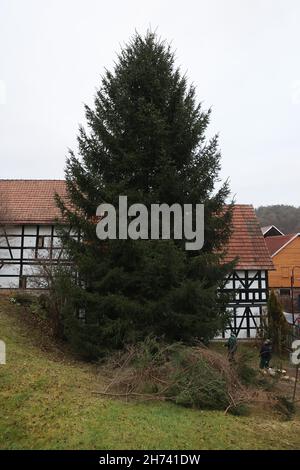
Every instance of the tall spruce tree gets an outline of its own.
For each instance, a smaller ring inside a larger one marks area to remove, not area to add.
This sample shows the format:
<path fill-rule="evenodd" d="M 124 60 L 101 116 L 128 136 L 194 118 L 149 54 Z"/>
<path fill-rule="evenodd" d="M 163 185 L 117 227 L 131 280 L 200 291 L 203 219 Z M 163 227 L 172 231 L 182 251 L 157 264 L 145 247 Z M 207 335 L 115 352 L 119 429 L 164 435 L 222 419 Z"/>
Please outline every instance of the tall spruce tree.
<path fill-rule="evenodd" d="M 79 128 L 79 158 L 72 151 L 67 161 L 65 174 L 69 201 L 56 198 L 69 227 L 81 234 L 78 241 L 65 230 L 60 233 L 77 275 L 64 280 L 64 334 L 78 351 L 90 357 L 96 357 L 106 352 L 154 334 L 169 341 L 177 340 L 190 341 L 196 338 L 212 338 L 224 325 L 227 317 L 225 308 L 226 298 L 218 291 L 225 276 L 234 265 L 224 263 L 222 259 L 231 228 L 231 210 L 225 204 L 229 194 L 228 183 L 224 183 L 219 190 L 215 189 L 220 169 L 220 155 L 216 136 L 207 141 L 205 135 L 211 111 L 205 111 L 196 103 L 194 87 L 187 84 L 187 80 L 175 66 L 174 54 L 169 46 L 149 31 L 144 38 L 136 34 L 128 45 L 121 51 L 113 71 L 106 71 L 95 97 L 94 109 L 85 106 L 88 129 Z M 95 215 L 97 206 L 104 202 L 118 206 L 119 195 L 128 195 L 128 204 L 143 203 L 148 207 L 153 203 L 205 204 L 205 245 L 200 251 L 186 251 L 183 242 L 178 240 L 99 240 L 96 235 Z M 77 316 L 78 312 L 84 312 L 84 321 Z"/>

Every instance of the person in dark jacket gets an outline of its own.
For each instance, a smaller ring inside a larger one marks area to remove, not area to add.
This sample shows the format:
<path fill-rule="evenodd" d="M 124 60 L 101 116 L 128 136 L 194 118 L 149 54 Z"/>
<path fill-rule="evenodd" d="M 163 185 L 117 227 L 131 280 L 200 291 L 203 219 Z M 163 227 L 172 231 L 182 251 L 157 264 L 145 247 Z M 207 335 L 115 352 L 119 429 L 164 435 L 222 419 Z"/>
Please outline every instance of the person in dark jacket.
<path fill-rule="evenodd" d="M 263 344 L 260 350 L 260 368 L 263 369 L 269 368 L 269 364 L 272 356 L 272 347 L 271 342 L 268 338 Z"/>
<path fill-rule="evenodd" d="M 230 362 L 234 361 L 235 354 L 237 350 L 237 338 L 235 334 L 233 333 L 232 332 L 226 344 L 226 346 L 228 350 L 228 358 Z"/>

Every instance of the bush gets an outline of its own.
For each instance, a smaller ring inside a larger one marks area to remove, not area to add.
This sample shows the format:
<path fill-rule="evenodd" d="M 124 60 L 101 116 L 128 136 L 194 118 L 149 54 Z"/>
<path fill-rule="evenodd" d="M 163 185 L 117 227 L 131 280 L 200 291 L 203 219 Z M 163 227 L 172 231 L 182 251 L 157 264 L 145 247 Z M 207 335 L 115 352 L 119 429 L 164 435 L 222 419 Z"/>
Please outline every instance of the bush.
<path fill-rule="evenodd" d="M 60 314 L 60 306 L 55 296 L 50 292 L 35 295 L 24 292 L 19 292 L 10 298 L 10 302 L 19 305 L 23 306 L 27 314 L 31 314 L 32 319 L 33 319 L 40 324 L 43 324 L 46 329 L 48 334 L 58 339 L 62 339 L 62 330 L 63 326 Z"/>
<path fill-rule="evenodd" d="M 43 293 L 38 296 L 38 304 L 41 309 L 46 311 L 49 307 L 50 301 L 49 294 L 48 294 Z"/>
<path fill-rule="evenodd" d="M 281 355 L 283 351 L 285 351 L 288 345 L 289 324 L 284 316 L 282 307 L 274 291 L 272 290 L 269 297 L 268 302 L 268 332 L 269 336 L 272 340 L 273 351 Z"/>

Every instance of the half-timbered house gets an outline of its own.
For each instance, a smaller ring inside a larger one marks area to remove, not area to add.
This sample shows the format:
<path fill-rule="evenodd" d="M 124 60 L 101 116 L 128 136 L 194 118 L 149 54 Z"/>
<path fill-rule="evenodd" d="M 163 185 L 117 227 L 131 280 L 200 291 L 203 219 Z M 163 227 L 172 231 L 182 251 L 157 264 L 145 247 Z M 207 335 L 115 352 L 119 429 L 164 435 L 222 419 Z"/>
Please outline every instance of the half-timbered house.
<path fill-rule="evenodd" d="M 0 180 L 0 289 L 31 289 L 40 288 L 43 284 L 43 266 L 60 261 L 63 256 L 61 244 L 55 226 L 60 216 L 60 212 L 55 203 L 54 197 L 56 193 L 64 198 L 66 191 L 65 182 L 61 180 Z"/>
<path fill-rule="evenodd" d="M 235 269 L 228 277 L 225 281 L 224 287 L 231 295 L 231 300 L 228 308 L 231 312 L 231 329 L 224 332 L 223 337 L 227 337 L 232 330 L 239 338 L 252 338 L 256 336 L 258 330 L 261 326 L 262 318 L 266 313 L 267 300 L 268 296 L 268 271 L 274 269 L 266 244 L 253 207 L 250 205 L 235 205 L 233 213 L 233 232 L 230 239 L 225 260 L 227 262 L 237 258 Z"/>

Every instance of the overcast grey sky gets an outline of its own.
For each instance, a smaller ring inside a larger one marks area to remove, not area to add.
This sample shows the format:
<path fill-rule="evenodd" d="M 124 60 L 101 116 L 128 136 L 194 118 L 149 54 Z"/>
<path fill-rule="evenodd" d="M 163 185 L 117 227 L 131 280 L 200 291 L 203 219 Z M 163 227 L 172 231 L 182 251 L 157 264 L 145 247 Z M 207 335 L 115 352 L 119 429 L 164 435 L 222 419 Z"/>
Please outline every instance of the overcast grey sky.
<path fill-rule="evenodd" d="M 196 86 L 199 100 L 207 107 L 213 107 L 210 133 L 219 132 L 222 155 L 222 178 L 230 177 L 232 191 L 238 203 L 266 204 L 285 203 L 299 206 L 300 168 L 300 139 L 299 135 L 300 99 L 300 0 L 109 0 L 0 0 L 0 138 L 1 178 L 62 178 L 68 147 L 76 150 L 76 137 L 79 122 L 84 124 L 83 103 L 91 104 L 104 67 L 111 67 L 119 49 L 137 29 L 141 34 L 150 27 L 157 30 L 160 36 L 172 42 L 182 69 Z"/>

